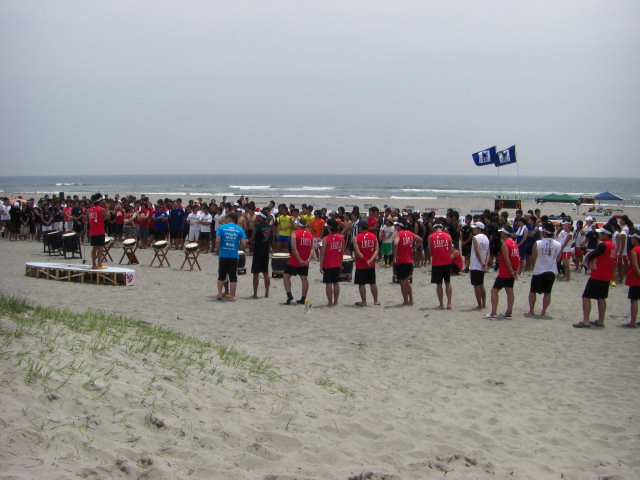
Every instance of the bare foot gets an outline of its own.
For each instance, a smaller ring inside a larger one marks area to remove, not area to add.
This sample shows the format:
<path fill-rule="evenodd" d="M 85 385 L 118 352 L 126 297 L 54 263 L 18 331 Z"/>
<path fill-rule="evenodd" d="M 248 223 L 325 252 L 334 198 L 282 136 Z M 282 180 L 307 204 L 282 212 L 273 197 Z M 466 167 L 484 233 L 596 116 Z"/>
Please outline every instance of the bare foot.
<path fill-rule="evenodd" d="M 255 294 L 250 298 L 256 299 L 259 297 L 257 296 L 259 295 Z"/>
<path fill-rule="evenodd" d="M 474 306 L 474 310 L 481 310 L 485 307 L 480 306 L 476 306 L 475 308 Z"/>

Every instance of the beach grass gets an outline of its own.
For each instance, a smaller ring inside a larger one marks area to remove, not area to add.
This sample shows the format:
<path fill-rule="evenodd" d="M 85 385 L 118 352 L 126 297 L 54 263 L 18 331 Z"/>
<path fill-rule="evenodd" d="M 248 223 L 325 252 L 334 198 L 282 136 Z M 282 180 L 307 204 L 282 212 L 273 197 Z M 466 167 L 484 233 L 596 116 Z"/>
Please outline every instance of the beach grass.
<path fill-rule="evenodd" d="M 278 370 L 266 359 L 253 356 L 239 350 L 235 345 L 221 344 L 208 339 L 198 338 L 158 325 L 154 325 L 128 317 L 90 310 L 80 313 L 54 307 L 32 305 L 23 297 L 7 295 L 0 291 L 0 317 L 6 320 L 0 322 L 0 337 L 2 341 L 0 357 L 6 360 L 13 356 L 22 369 L 24 381 L 29 385 L 39 380 L 47 390 L 59 390 L 74 377 L 80 378 L 83 389 L 94 394 L 94 398 L 102 398 L 110 391 L 108 380 L 125 361 L 104 365 L 95 360 L 104 352 L 131 357 L 137 362 L 146 361 L 148 356 L 164 368 L 169 376 L 184 381 L 195 374 L 201 379 L 212 379 L 216 383 L 220 383 L 225 379 L 220 367 L 224 365 L 238 371 L 272 380 L 279 378 Z M 7 348 L 13 339 L 18 339 L 26 336 L 30 337 L 29 345 L 16 352 L 9 352 Z"/>

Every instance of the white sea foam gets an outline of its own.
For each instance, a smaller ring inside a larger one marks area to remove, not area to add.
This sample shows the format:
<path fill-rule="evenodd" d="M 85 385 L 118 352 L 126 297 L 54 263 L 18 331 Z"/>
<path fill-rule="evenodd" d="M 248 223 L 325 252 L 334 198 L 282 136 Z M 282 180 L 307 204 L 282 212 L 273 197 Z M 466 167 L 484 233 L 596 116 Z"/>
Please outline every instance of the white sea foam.
<path fill-rule="evenodd" d="M 428 197 L 416 196 L 390 196 L 390 199 L 412 200 L 435 200 L 439 197 L 430 196 Z"/>
<path fill-rule="evenodd" d="M 59 182 L 54 185 L 59 186 L 80 186 L 84 185 L 82 183 L 70 182 L 69 183 L 63 182 Z"/>
<path fill-rule="evenodd" d="M 231 188 L 243 190 L 267 190 L 271 189 L 271 185 L 257 185 L 253 186 L 235 185 L 228 185 L 229 188 Z"/>

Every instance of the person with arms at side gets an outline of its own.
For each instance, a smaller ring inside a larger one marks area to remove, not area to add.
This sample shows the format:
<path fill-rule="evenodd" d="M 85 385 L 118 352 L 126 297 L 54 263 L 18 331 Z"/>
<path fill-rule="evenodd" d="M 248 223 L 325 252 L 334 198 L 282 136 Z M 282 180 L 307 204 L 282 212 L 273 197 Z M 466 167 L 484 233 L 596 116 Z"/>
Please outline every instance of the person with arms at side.
<path fill-rule="evenodd" d="M 89 210 L 87 215 L 89 224 L 90 243 L 92 247 L 91 255 L 92 265 L 92 269 L 102 269 L 109 268 L 102 265 L 103 255 L 103 249 L 105 242 L 105 220 L 109 218 L 109 214 L 105 206 L 105 199 L 100 193 L 96 193 L 92 197 L 93 206 Z"/>
<path fill-rule="evenodd" d="M 528 299 L 529 303 L 529 310 L 526 315 L 531 316 L 535 315 L 535 306 L 537 294 L 543 294 L 541 316 L 545 316 L 551 301 L 551 293 L 554 282 L 558 273 L 557 264 L 560 260 L 562 256 L 562 244 L 553 238 L 553 226 L 549 221 L 539 227 L 542 238 L 535 243 L 533 247 L 531 259 L 533 264 L 533 273 L 530 285 L 530 291 Z"/>
<path fill-rule="evenodd" d="M 592 252 L 587 255 L 585 259 L 586 264 L 590 270 L 590 275 L 582 295 L 582 299 L 583 321 L 572 325 L 576 328 L 589 328 L 593 325 L 599 327 L 604 327 L 604 322 L 606 311 L 606 300 L 608 296 L 609 286 L 614 274 L 616 259 L 616 249 L 612 240 L 614 228 L 609 223 L 603 227 L 596 230 L 601 241 Z M 598 307 L 598 321 L 590 323 L 589 318 L 591 310 L 591 300 L 596 298 Z"/>
<path fill-rule="evenodd" d="M 563 274 L 561 281 L 570 281 L 571 272 L 570 263 L 573 253 L 572 243 L 573 239 L 572 224 L 570 221 L 562 221 L 561 231 L 557 234 L 557 241 L 561 244 L 562 250 L 561 260 L 562 264 Z"/>
<path fill-rule="evenodd" d="M 450 282 L 452 259 L 451 255 L 452 251 L 452 238 L 450 234 L 443 231 L 443 223 L 444 219 L 438 219 L 433 226 L 433 232 L 428 238 L 428 249 L 432 264 L 432 273 L 431 282 L 436 284 L 437 297 L 439 302 L 439 309 L 445 309 L 444 302 L 444 293 L 446 290 L 447 304 L 446 309 L 452 309 L 452 287 Z M 445 286 L 444 292 L 442 284 L 444 280 Z"/>
<path fill-rule="evenodd" d="M 329 219 L 326 225 L 329 230 L 329 234 L 323 239 L 319 260 L 320 260 L 320 270 L 323 275 L 323 282 L 325 285 L 326 293 L 328 301 L 327 306 L 332 307 L 337 305 L 340 292 L 339 278 L 342 265 L 342 258 L 345 248 L 345 241 L 343 235 L 338 233 L 339 225 L 335 219 Z"/>
<path fill-rule="evenodd" d="M 307 296 L 309 287 L 308 274 L 309 264 L 313 254 L 313 237 L 306 228 L 304 220 L 298 218 L 293 226 L 294 230 L 291 232 L 289 245 L 291 250 L 291 253 L 283 274 L 283 281 L 285 290 L 287 297 L 285 304 L 290 305 L 293 300 L 291 280 L 291 276 L 300 276 L 302 288 L 302 294 L 300 299 L 295 302 L 299 304 L 304 304 Z"/>
<path fill-rule="evenodd" d="M 187 215 L 182 205 L 182 199 L 178 198 L 173 204 L 169 214 L 169 225 L 171 240 L 174 249 L 179 250 L 183 248 L 184 240 L 184 228 L 187 216 Z"/>
<path fill-rule="evenodd" d="M 484 285 L 484 278 L 490 259 L 490 243 L 488 238 L 484 233 L 485 226 L 482 222 L 478 221 L 471 224 L 471 230 L 473 235 L 472 239 L 472 243 L 470 263 L 470 282 L 474 289 L 474 292 L 477 303 L 476 310 L 481 310 L 486 308 L 486 291 Z"/>
<path fill-rule="evenodd" d="M 236 213 L 232 211 L 227 217 L 227 223 L 220 226 L 216 235 L 216 244 L 219 255 L 219 263 L 217 287 L 217 300 L 224 300 L 223 288 L 226 281 L 229 281 L 230 290 L 228 299 L 232 301 L 236 301 L 237 279 L 237 274 L 239 254 L 239 250 L 245 250 L 246 244 L 246 236 L 244 230 L 237 225 L 238 217 Z"/>
<path fill-rule="evenodd" d="M 502 244 L 500 248 L 498 274 L 491 291 L 491 313 L 483 315 L 483 318 L 498 318 L 502 316 L 497 314 L 497 308 L 499 300 L 499 291 L 504 287 L 507 297 L 507 309 L 502 317 L 511 318 L 513 314 L 514 295 L 513 290 L 514 283 L 517 278 L 517 271 L 519 267 L 520 257 L 518 246 L 512 237 L 514 233 L 510 225 L 506 224 L 497 231 L 501 237 Z M 538 231 L 536 226 L 536 232 Z"/>
<path fill-rule="evenodd" d="M 413 300 L 412 287 L 409 280 L 413 272 L 413 250 L 415 247 L 419 248 L 422 243 L 422 238 L 409 231 L 407 224 L 400 220 L 393 223 L 397 230 L 393 242 L 393 251 L 394 263 L 396 267 L 396 274 L 400 287 L 404 306 L 409 306 L 413 305 Z"/>
<path fill-rule="evenodd" d="M 267 220 L 269 215 L 267 208 L 255 214 L 253 231 L 251 241 L 253 254 L 252 261 L 251 272 L 253 276 L 253 298 L 258 298 L 259 277 L 262 273 L 264 280 L 265 292 L 264 297 L 268 299 L 270 286 L 269 267 L 269 254 L 273 238 L 273 228 Z"/>
<path fill-rule="evenodd" d="M 629 252 L 629 265 L 625 284 L 629 286 L 628 297 L 630 304 L 630 321 L 620 326 L 628 328 L 637 328 L 638 303 L 640 296 L 640 230 L 636 230 L 635 232 L 628 235 L 628 239 L 632 244 L 632 248 Z"/>
<path fill-rule="evenodd" d="M 357 224 L 359 232 L 354 241 L 354 248 L 356 268 L 354 282 L 359 288 L 361 301 L 356 303 L 357 306 L 367 306 L 367 302 L 366 285 L 369 283 L 374 305 L 380 305 L 378 298 L 378 288 L 376 282 L 376 260 L 378 256 L 379 245 L 376 235 L 369 231 L 369 223 L 365 220 L 360 220 Z"/>

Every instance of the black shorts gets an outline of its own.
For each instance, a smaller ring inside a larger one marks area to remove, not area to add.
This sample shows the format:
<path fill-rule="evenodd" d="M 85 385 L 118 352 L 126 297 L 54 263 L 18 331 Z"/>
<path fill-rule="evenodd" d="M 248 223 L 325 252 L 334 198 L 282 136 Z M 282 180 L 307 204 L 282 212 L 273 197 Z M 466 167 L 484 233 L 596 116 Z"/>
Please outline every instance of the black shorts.
<path fill-rule="evenodd" d="M 90 238 L 90 245 L 93 246 L 104 246 L 105 244 L 105 234 L 100 234 L 102 235 L 91 235 Z"/>
<path fill-rule="evenodd" d="M 354 279 L 354 284 L 359 285 L 376 284 L 376 272 L 375 268 L 369 268 L 365 269 L 356 269 Z"/>
<path fill-rule="evenodd" d="M 166 231 L 156 230 L 154 236 L 154 238 L 156 241 L 163 240 L 166 238 Z"/>
<path fill-rule="evenodd" d="M 471 255 L 471 242 L 467 244 L 466 244 L 461 247 L 461 253 L 463 257 L 467 257 Z"/>
<path fill-rule="evenodd" d="M 123 233 L 123 229 L 124 225 L 122 224 L 114 224 L 113 226 L 113 230 L 114 236 L 122 236 Z"/>
<path fill-rule="evenodd" d="M 304 276 L 308 276 L 308 266 L 300 267 L 295 266 L 288 264 L 287 264 L 284 269 L 284 273 L 291 276 L 298 276 L 296 275 Z"/>
<path fill-rule="evenodd" d="M 219 258 L 219 264 L 218 281 L 225 281 L 228 275 L 228 280 L 233 283 L 237 282 L 237 278 L 238 258 Z"/>
<path fill-rule="evenodd" d="M 199 236 L 198 240 L 201 241 L 210 241 L 211 237 L 211 233 L 209 232 L 202 232 L 202 230 L 199 234 Z"/>
<path fill-rule="evenodd" d="M 251 273 L 255 274 L 258 273 L 269 273 L 269 258 L 268 253 L 266 256 L 262 255 L 256 256 L 254 252 L 251 269 Z"/>
<path fill-rule="evenodd" d="M 515 279 L 513 277 L 507 278 L 501 277 L 497 277 L 494 282 L 493 287 L 493 288 L 497 290 L 501 290 L 503 288 L 508 288 L 513 289 Z"/>
<path fill-rule="evenodd" d="M 540 274 L 532 276 L 531 281 L 530 288 L 530 292 L 538 294 L 550 294 L 552 290 L 553 285 L 555 281 L 556 275 L 552 272 L 545 272 Z"/>
<path fill-rule="evenodd" d="M 407 279 L 412 276 L 413 270 L 413 263 L 404 263 L 400 264 L 395 264 L 395 273 L 398 280 L 403 280 Z"/>
<path fill-rule="evenodd" d="M 446 265 L 433 266 L 432 269 L 431 283 L 436 284 L 440 284 L 444 281 L 446 284 L 450 283 L 451 267 L 451 263 Z"/>
<path fill-rule="evenodd" d="M 329 283 L 331 284 L 340 282 L 339 281 L 340 272 L 342 267 L 337 267 L 333 268 L 323 268 L 323 283 Z"/>
<path fill-rule="evenodd" d="M 483 285 L 485 272 L 481 270 L 470 270 L 470 277 L 471 285 L 476 286 L 478 286 Z"/>
<path fill-rule="evenodd" d="M 597 280 L 592 278 L 589 278 L 585 287 L 584 291 L 582 295 L 583 298 L 598 299 L 605 299 L 608 297 L 609 285 L 608 281 Z"/>
<path fill-rule="evenodd" d="M 170 230 L 171 236 L 172 238 L 177 239 L 184 239 L 183 229 L 172 229 Z"/>
<path fill-rule="evenodd" d="M 640 286 L 629 286 L 628 299 L 631 300 L 640 300 Z"/>

